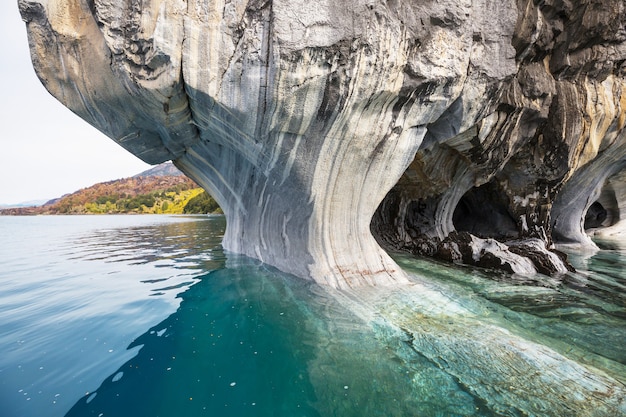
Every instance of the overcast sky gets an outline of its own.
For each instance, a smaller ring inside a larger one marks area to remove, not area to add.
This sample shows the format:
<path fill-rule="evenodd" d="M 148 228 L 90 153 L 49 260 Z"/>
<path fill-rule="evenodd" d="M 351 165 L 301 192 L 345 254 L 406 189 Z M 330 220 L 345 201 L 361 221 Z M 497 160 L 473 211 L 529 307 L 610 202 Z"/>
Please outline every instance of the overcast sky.
<path fill-rule="evenodd" d="M 36 76 L 30 62 L 25 26 L 19 14 L 16 0 L 0 0 L 0 204 L 13 204 L 31 200 L 51 199 L 99 182 L 131 176 L 150 167 L 132 155 L 60 104 L 43 87 Z"/>

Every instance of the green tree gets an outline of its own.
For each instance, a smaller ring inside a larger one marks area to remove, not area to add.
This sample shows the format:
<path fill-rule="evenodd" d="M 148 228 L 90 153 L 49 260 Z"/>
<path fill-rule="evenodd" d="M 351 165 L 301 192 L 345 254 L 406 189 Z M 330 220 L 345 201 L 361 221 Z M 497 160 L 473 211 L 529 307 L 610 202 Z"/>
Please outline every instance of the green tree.
<path fill-rule="evenodd" d="M 214 213 L 222 210 L 221 209 L 215 200 L 205 191 L 189 200 L 183 209 L 183 213 L 188 214 L 199 214 Z"/>
<path fill-rule="evenodd" d="M 114 195 L 107 195 L 101 196 L 96 198 L 95 203 L 98 204 L 105 204 L 108 202 L 114 203 L 121 197 L 118 195 L 112 194 Z"/>

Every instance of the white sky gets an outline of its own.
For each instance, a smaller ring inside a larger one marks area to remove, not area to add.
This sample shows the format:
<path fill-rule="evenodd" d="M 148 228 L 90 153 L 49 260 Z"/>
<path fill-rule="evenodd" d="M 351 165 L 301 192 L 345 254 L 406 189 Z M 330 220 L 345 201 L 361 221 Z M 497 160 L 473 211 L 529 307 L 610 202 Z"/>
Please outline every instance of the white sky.
<path fill-rule="evenodd" d="M 51 199 L 96 183 L 131 176 L 150 167 L 125 150 L 63 106 L 46 91 L 36 76 L 30 62 L 25 25 L 20 18 L 16 0 L 0 0 L 0 204 L 13 204 L 31 200 Z"/>

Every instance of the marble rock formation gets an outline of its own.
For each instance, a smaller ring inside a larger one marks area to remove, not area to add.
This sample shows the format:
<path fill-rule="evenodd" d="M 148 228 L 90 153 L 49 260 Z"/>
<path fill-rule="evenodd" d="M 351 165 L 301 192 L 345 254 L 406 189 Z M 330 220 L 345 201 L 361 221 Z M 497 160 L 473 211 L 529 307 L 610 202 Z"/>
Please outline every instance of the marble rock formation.
<path fill-rule="evenodd" d="M 210 192 L 224 209 L 228 224 L 223 247 L 259 259 L 285 271 L 339 288 L 404 282 L 407 278 L 382 247 L 519 272 L 563 272 L 568 266 L 552 248 L 555 242 L 592 246 L 584 228 L 612 227 L 615 232 L 625 216 L 624 176 L 626 141 L 626 7 L 622 0 L 501 0 L 356 0 L 349 2 L 286 0 L 19 0 L 20 11 L 27 26 L 33 64 L 45 87 L 66 106 L 145 162 L 158 163 L 169 160 Z"/>

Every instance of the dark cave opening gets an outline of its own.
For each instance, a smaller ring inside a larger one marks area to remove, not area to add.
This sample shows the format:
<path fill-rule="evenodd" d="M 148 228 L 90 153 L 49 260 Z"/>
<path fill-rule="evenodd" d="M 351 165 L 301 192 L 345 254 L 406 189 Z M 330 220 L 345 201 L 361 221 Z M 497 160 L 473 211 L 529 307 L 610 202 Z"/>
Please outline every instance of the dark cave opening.
<path fill-rule="evenodd" d="M 621 189 L 619 185 L 623 182 L 624 174 L 620 173 L 606 181 L 605 181 L 597 198 L 588 208 L 584 215 L 584 230 L 596 229 L 609 227 L 614 225 L 620 221 L 620 204 L 618 200 L 618 196 Z"/>
<path fill-rule="evenodd" d="M 602 227 L 604 223 L 608 216 L 608 212 L 605 208 L 599 201 L 595 201 L 589 208 L 585 214 L 584 223 L 584 229 L 586 230 L 594 228 Z"/>
<path fill-rule="evenodd" d="M 468 232 L 476 236 L 483 238 L 494 238 L 500 240 L 516 239 L 519 235 L 517 225 L 513 217 L 509 212 L 507 208 L 507 197 L 499 191 L 494 183 L 487 183 L 479 187 L 475 187 L 469 190 L 460 200 L 453 214 L 453 223 L 456 230 Z"/>
<path fill-rule="evenodd" d="M 407 207 L 405 218 L 407 232 L 413 239 L 421 235 L 433 235 L 435 234 L 433 218 L 434 220 L 437 204 L 437 200 L 430 198 L 415 200 L 410 202 Z"/>

